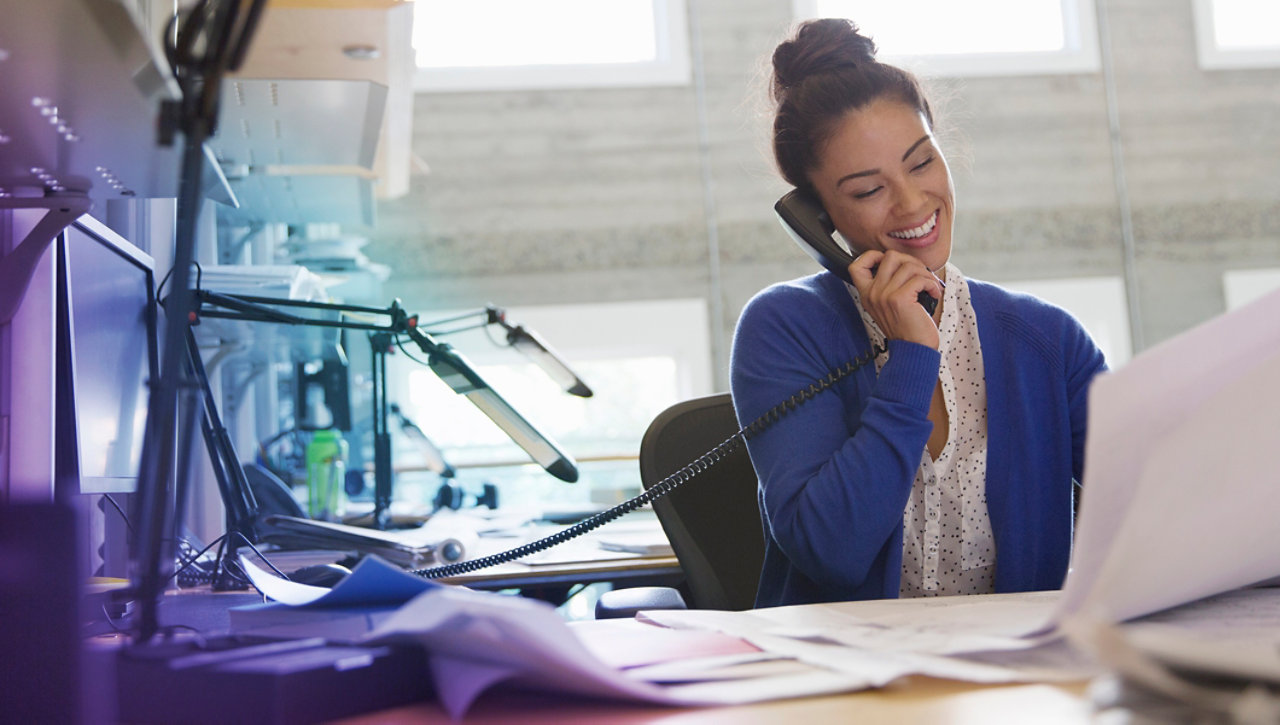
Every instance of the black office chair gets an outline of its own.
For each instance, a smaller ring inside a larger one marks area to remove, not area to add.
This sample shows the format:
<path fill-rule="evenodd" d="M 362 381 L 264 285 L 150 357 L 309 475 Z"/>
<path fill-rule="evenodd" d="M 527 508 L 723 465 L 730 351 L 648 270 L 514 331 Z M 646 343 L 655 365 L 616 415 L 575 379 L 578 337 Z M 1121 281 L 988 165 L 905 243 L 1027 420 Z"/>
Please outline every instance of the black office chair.
<path fill-rule="evenodd" d="M 690 609 L 744 610 L 753 607 L 764 554 L 764 539 L 757 498 L 757 479 L 744 444 L 740 444 L 732 453 L 667 495 L 652 504 L 685 574 Z M 739 429 L 730 394 L 717 394 L 677 403 L 658 415 L 647 428 L 640 445 L 639 462 L 642 484 L 647 489 L 734 435 Z M 631 616 L 640 609 L 679 607 L 678 598 L 660 588 L 642 587 L 611 591 L 602 596 L 596 612 L 599 618 Z"/>

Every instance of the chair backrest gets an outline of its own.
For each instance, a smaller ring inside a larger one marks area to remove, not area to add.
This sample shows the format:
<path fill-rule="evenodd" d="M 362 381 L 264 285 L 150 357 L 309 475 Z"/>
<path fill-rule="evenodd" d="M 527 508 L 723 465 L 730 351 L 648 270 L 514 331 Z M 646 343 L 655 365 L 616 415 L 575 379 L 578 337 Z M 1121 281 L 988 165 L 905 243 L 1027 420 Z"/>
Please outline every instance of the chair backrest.
<path fill-rule="evenodd" d="M 757 499 L 757 479 L 744 444 L 731 454 L 652 504 L 685 574 L 693 609 L 745 610 L 753 607 L 764 554 L 764 539 Z M 642 438 L 639 461 L 642 483 L 647 489 L 732 436 L 740 429 L 729 393 L 682 401 L 659 414 L 651 423 Z"/>

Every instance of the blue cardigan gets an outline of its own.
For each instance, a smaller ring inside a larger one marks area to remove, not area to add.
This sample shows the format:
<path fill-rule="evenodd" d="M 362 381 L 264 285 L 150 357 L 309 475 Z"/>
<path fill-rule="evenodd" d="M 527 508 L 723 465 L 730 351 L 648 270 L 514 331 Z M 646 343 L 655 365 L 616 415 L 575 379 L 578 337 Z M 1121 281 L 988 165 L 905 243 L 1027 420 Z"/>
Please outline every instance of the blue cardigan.
<path fill-rule="evenodd" d="M 927 417 L 940 363 L 939 352 L 922 345 L 894 339 L 880 375 L 870 363 L 748 441 L 748 450 L 760 480 L 759 499 L 767 544 L 756 606 L 898 597 L 902 562 L 903 513 L 932 425 Z M 1072 315 L 1039 299 L 969 279 L 984 362 L 988 402 L 987 503 L 996 545 L 995 587 L 999 593 L 1060 588 L 1068 566 L 1072 532 L 1073 480 L 1082 478 L 1088 386 L 1096 374 L 1106 369 L 1103 355 Z M 781 401 L 870 349 L 868 334 L 844 282 L 824 272 L 764 289 L 746 305 L 737 325 L 731 359 L 731 387 L 738 418 L 746 426 Z"/>

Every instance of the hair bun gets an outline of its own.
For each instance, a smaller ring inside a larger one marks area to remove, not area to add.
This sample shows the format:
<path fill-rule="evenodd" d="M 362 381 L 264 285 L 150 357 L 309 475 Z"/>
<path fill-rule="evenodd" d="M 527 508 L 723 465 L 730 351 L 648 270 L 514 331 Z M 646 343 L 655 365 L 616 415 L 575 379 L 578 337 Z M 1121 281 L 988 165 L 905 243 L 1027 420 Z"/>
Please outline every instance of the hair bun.
<path fill-rule="evenodd" d="M 775 50 L 772 60 L 774 76 L 773 93 L 779 99 L 786 91 L 799 85 L 808 77 L 862 64 L 875 62 L 877 49 L 872 39 L 862 34 L 851 20 L 840 18 L 826 18 L 803 22 L 792 38 L 780 44 Z"/>

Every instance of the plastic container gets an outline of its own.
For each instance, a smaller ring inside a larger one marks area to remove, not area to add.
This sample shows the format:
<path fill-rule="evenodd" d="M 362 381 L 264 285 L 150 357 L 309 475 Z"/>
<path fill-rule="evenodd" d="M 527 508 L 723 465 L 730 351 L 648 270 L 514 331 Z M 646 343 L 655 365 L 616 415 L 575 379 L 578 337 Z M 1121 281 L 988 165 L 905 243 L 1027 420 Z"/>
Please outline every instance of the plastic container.
<path fill-rule="evenodd" d="M 316 430 L 306 448 L 308 495 L 308 514 L 314 520 L 339 521 L 345 509 L 344 485 L 348 452 L 348 444 L 336 429 Z"/>

